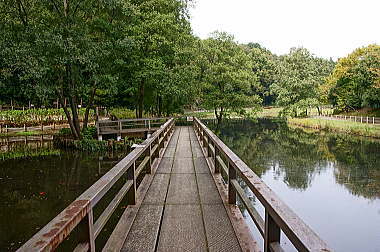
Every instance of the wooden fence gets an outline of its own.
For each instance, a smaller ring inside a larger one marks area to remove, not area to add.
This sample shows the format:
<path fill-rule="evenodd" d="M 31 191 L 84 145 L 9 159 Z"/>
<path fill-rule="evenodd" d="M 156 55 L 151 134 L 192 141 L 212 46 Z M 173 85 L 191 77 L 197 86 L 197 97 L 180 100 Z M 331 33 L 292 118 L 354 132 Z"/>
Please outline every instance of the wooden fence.
<path fill-rule="evenodd" d="M 354 122 L 362 123 L 367 124 L 380 125 L 380 118 L 378 117 L 359 116 L 355 116 L 339 115 L 328 115 L 326 116 L 319 116 L 316 118 L 323 118 L 339 120 L 344 120 Z"/>
<path fill-rule="evenodd" d="M 264 251 L 282 251 L 280 243 L 280 235 L 282 230 L 298 251 L 322 251 L 326 252 L 331 251 L 323 240 L 306 224 L 258 177 L 236 154 L 232 151 L 210 130 L 198 119 L 194 118 L 194 125 L 198 136 L 208 157 L 211 158 L 214 168 L 214 173 L 221 173 L 223 177 L 227 178 L 228 190 L 228 204 L 236 204 L 237 195 L 245 206 L 250 216 L 258 229 L 264 240 Z M 265 208 L 265 218 L 262 218 L 244 192 L 238 181 L 244 182 Z"/>
<path fill-rule="evenodd" d="M 170 119 L 152 134 L 151 138 L 144 141 L 140 146 L 136 148 L 80 196 L 21 247 L 18 251 L 51 251 L 56 249 L 70 234 L 76 228 L 81 229 L 84 235 L 74 251 L 95 251 L 95 240 L 113 213 L 125 197 L 127 206 L 136 204 L 136 192 L 138 188 L 137 179 L 140 175 L 151 174 L 152 164 L 159 156 L 160 151 L 165 145 L 173 131 L 174 119 Z M 97 204 L 115 184 L 119 180 L 125 178 L 125 183 L 98 218 L 94 222 L 93 209 Z"/>

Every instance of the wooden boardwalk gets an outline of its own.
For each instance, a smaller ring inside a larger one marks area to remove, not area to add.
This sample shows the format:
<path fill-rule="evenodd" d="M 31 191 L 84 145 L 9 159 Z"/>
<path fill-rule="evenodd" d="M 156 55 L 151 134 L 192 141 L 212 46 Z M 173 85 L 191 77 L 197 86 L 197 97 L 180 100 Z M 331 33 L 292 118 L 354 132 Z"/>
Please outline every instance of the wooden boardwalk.
<path fill-rule="evenodd" d="M 241 251 L 239 243 L 213 179 L 192 127 L 176 127 L 174 134 L 170 141 L 156 172 L 123 246 L 122 251 Z"/>
<path fill-rule="evenodd" d="M 327 252 L 331 250 L 308 225 L 301 220 L 252 170 L 210 130 L 198 119 L 194 117 L 193 126 L 175 126 L 175 118 L 170 118 L 148 138 L 111 169 L 22 246 L 18 251 L 55 251 L 75 229 L 81 234 L 76 236 L 77 244 L 74 251 L 228 251 L 283 251 L 281 244 L 281 236 L 283 232 L 298 251 Z M 95 248 L 97 238 L 108 221 L 121 204 L 127 206 L 103 248 Z M 118 181 L 123 182 L 122 186 L 99 216 L 94 217 L 94 208 Z M 261 236 L 253 238 L 237 203 L 242 204 Z M 266 210 L 264 216 L 258 212 L 244 191 L 249 189 Z M 255 239 L 262 239 L 264 246 L 258 246 Z"/>

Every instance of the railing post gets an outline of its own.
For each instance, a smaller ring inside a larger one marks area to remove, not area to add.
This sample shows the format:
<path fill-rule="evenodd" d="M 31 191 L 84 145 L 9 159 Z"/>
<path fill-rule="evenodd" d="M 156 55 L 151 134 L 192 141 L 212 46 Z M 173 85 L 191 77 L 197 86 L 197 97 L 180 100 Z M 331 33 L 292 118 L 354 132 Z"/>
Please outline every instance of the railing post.
<path fill-rule="evenodd" d="M 78 228 L 82 230 L 83 232 L 79 234 L 79 239 L 80 243 L 84 244 L 87 243 L 89 244 L 89 250 L 87 251 L 95 252 L 95 241 L 93 225 L 93 212 L 92 207 L 87 214 L 88 215 L 84 218 L 82 220 L 78 225 Z"/>
<path fill-rule="evenodd" d="M 147 164 L 145 169 L 147 174 L 151 174 L 152 170 L 152 164 L 151 153 L 151 149 L 149 148 L 147 148 L 146 152 L 145 150 L 145 155 L 149 157 L 149 162 Z"/>
<path fill-rule="evenodd" d="M 266 209 L 265 211 L 265 227 L 264 248 L 264 252 L 270 252 L 270 245 L 272 242 L 276 242 L 280 243 L 280 237 L 281 231 L 279 227 L 275 222 Z"/>
<path fill-rule="evenodd" d="M 132 166 L 128 168 L 127 173 L 127 180 L 131 180 L 133 181 L 133 185 L 132 186 L 128 191 L 126 197 L 128 206 L 129 205 L 135 205 L 136 203 L 136 180 L 135 176 L 136 162 L 134 162 Z"/>
<path fill-rule="evenodd" d="M 214 173 L 220 173 L 220 168 L 219 163 L 217 159 L 217 158 L 220 154 L 219 150 L 215 145 L 215 152 L 214 167 Z"/>
<path fill-rule="evenodd" d="M 207 136 L 207 157 L 211 157 L 211 153 L 210 142 L 210 138 L 211 137 Z"/>
<path fill-rule="evenodd" d="M 228 175 L 228 203 L 231 204 L 236 204 L 236 190 L 233 185 L 232 182 L 232 180 L 236 179 L 236 172 L 235 168 L 231 165 L 230 164 L 230 163 L 227 159 Z"/>

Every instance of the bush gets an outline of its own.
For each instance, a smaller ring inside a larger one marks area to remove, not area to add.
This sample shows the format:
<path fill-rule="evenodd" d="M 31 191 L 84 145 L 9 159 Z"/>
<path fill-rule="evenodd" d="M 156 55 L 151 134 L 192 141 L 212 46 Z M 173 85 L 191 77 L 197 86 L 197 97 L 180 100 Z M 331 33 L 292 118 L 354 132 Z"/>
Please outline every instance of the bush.
<path fill-rule="evenodd" d="M 82 133 L 83 139 L 92 139 L 96 138 L 97 134 L 97 128 L 95 126 L 92 126 L 88 127 L 82 130 Z"/>

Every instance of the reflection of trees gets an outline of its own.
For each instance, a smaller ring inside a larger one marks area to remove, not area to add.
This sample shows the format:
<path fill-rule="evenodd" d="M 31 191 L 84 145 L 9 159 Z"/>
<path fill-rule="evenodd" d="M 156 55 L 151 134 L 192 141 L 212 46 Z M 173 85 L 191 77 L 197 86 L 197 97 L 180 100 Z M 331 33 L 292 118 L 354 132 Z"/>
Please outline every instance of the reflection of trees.
<path fill-rule="evenodd" d="M 380 197 L 380 154 L 379 150 L 380 144 L 377 142 L 345 135 L 308 133 L 300 129 L 289 128 L 285 122 L 272 120 L 259 120 L 258 124 L 248 121 L 229 121 L 218 128 L 217 133 L 229 147 L 233 150 L 253 169 L 255 173 L 261 176 L 269 169 L 273 170 L 275 178 L 282 178 L 290 188 L 304 190 L 312 183 L 314 176 L 327 167 L 329 162 L 333 161 L 336 168 L 335 173 L 336 181 L 346 187 L 351 193 L 369 198 Z"/>
<path fill-rule="evenodd" d="M 63 152 L 58 156 L 47 156 L 42 158 L 24 159 L 0 161 L 0 194 L 3 198 L 0 202 L 0 247 L 6 250 L 15 250 L 41 228 L 45 225 L 106 172 L 118 161 L 119 156 L 104 157 L 103 161 L 99 161 L 98 155 L 89 155 L 88 153 L 70 152 Z"/>
<path fill-rule="evenodd" d="M 380 198 L 380 152 L 379 143 L 374 141 L 369 141 L 368 139 L 356 138 L 350 138 L 346 136 L 342 136 L 338 137 L 332 137 L 328 143 L 329 147 L 334 154 L 337 161 L 336 165 L 335 174 L 336 181 L 346 187 L 352 194 L 361 196 L 372 199 Z"/>

